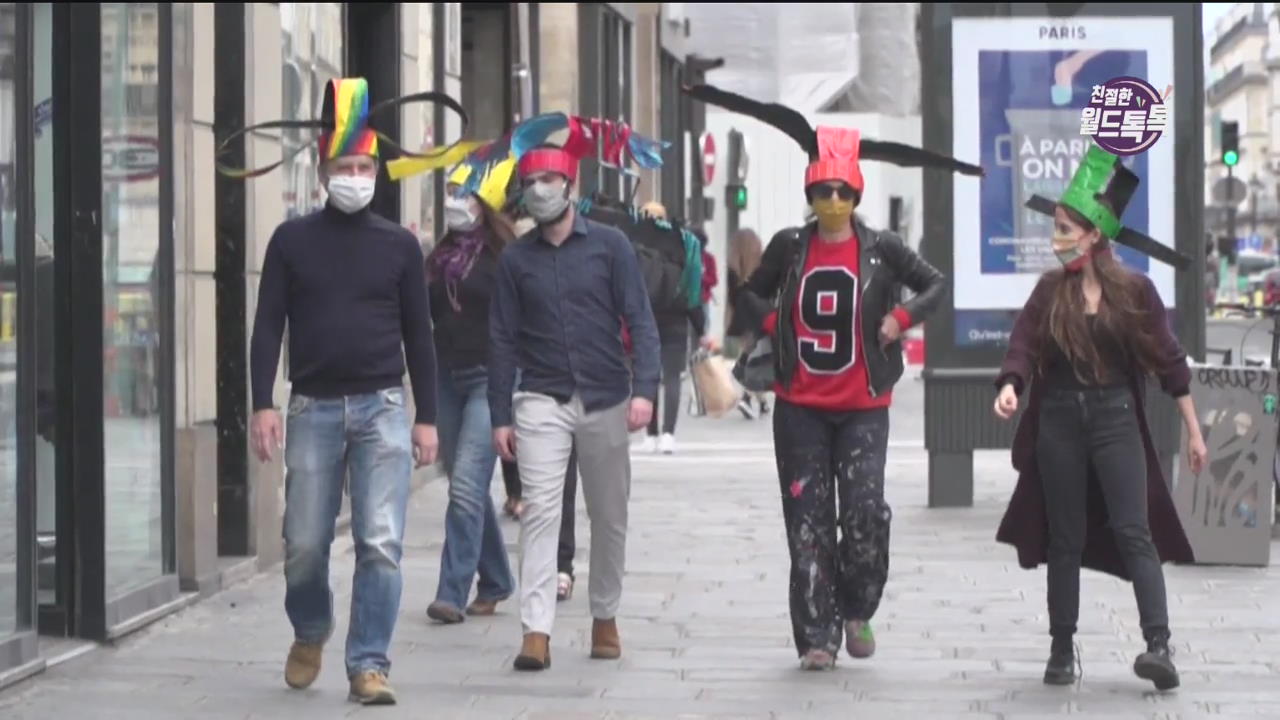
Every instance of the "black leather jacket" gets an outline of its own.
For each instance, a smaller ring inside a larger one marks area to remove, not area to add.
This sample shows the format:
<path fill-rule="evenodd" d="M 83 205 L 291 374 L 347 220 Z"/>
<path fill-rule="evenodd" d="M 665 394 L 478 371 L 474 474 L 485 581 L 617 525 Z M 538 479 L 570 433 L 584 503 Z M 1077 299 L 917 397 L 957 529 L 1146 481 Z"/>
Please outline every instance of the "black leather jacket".
<path fill-rule="evenodd" d="M 904 372 L 901 339 L 882 349 L 879 339 L 879 331 L 884 317 L 900 305 L 909 313 L 913 326 L 922 323 L 941 305 L 947 290 L 947 279 L 891 232 L 873 230 L 856 218 L 853 224 L 860 244 L 859 280 L 862 344 L 869 374 L 869 389 L 874 396 L 890 391 Z M 743 313 L 750 327 L 760 328 L 769 312 L 776 308 L 778 316 L 773 346 L 775 369 L 783 386 L 788 387 L 794 377 L 798 348 L 793 318 L 802 272 L 807 260 L 809 240 L 816 233 L 816 222 L 801 228 L 788 228 L 778 232 L 767 246 L 759 267 L 748 280 L 735 308 L 735 313 Z M 916 295 L 905 303 L 899 303 L 904 285 Z"/>

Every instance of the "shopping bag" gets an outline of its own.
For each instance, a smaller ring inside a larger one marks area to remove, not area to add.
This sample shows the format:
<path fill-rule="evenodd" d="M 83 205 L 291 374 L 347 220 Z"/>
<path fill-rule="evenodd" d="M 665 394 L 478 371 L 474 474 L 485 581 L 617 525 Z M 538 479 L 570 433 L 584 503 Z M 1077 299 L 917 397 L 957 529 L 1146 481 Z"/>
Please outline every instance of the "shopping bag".
<path fill-rule="evenodd" d="M 691 359 L 691 372 L 697 395 L 701 400 L 707 415 L 714 417 L 720 417 L 736 406 L 741 393 L 736 386 L 732 376 L 731 368 L 722 356 L 699 350 Z"/>

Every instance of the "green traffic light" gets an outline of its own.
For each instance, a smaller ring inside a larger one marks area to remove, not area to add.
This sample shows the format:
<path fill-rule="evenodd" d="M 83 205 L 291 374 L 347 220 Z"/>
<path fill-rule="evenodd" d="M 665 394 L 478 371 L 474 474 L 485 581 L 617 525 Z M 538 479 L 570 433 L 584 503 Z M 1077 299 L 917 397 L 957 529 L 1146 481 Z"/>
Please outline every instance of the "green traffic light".
<path fill-rule="evenodd" d="M 737 209 L 745 209 L 747 202 L 747 191 L 746 187 L 739 187 L 736 192 L 735 199 L 735 205 Z"/>
<path fill-rule="evenodd" d="M 1223 153 L 1222 160 L 1226 166 L 1236 166 L 1240 157 L 1236 151 L 1227 151 Z"/>

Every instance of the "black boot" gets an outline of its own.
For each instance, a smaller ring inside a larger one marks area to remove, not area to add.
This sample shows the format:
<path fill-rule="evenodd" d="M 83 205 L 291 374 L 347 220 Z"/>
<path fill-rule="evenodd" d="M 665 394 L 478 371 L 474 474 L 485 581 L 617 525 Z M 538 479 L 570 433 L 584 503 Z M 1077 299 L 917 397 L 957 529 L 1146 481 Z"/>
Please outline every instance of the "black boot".
<path fill-rule="evenodd" d="M 1134 672 L 1140 678 L 1151 681 L 1157 690 L 1164 691 L 1173 689 L 1179 686 L 1180 682 L 1177 671 L 1172 661 L 1173 653 L 1168 643 L 1168 636 L 1157 636 L 1148 639 L 1147 651 L 1138 656 L 1134 665 Z"/>
<path fill-rule="evenodd" d="M 1075 666 L 1075 654 L 1071 637 L 1055 637 L 1052 642 L 1050 657 L 1047 664 L 1044 677 L 1044 683 L 1051 685 L 1071 685 L 1076 681 Z"/>

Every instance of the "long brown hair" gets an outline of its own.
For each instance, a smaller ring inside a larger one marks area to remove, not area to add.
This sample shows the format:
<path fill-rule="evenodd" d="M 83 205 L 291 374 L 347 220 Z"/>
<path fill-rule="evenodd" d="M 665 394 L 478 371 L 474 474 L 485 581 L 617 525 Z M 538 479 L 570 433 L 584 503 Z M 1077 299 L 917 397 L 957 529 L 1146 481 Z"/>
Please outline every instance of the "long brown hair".
<path fill-rule="evenodd" d="M 1102 291 L 1097 317 L 1098 330 L 1121 345 L 1129 358 L 1143 373 L 1151 373 L 1159 367 L 1159 345 L 1149 328 L 1143 283 L 1140 277 L 1124 268 L 1112 252 L 1110 240 L 1101 236 L 1090 259 Z M 1041 323 L 1039 360 L 1042 371 L 1047 362 L 1049 343 L 1056 342 L 1082 382 L 1102 382 L 1111 379 L 1113 372 L 1126 369 L 1105 367 L 1088 326 L 1087 307 L 1083 289 L 1084 273 L 1056 269 L 1049 274 L 1055 284 L 1046 322 Z M 1068 217 L 1088 233 L 1096 227 L 1075 210 L 1062 206 Z M 1081 377 L 1081 363 L 1091 377 Z"/>

